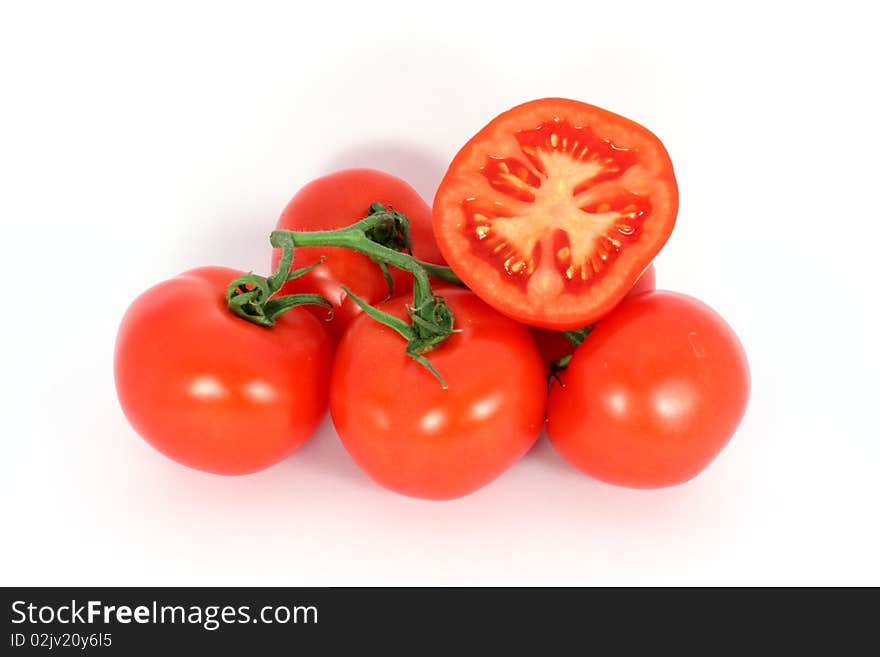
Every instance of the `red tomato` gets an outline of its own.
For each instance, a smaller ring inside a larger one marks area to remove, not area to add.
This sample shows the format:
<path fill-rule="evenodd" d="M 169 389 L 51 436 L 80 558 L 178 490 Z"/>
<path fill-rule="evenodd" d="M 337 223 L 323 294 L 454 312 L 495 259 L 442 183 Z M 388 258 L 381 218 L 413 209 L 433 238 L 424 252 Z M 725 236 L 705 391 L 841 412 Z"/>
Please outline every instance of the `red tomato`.
<path fill-rule="evenodd" d="M 471 493 L 498 477 L 530 448 L 541 431 L 546 405 L 546 385 L 541 357 L 527 328 L 502 316 L 464 289 L 442 290 L 461 330 L 426 355 L 448 384 L 446 391 L 426 369 L 405 354 L 405 342 L 397 333 L 366 316 L 356 319 L 338 346 L 331 377 L 330 414 L 343 443 L 359 466 L 379 484 L 402 494 L 431 499 L 450 499 Z M 383 310 L 404 319 L 406 305 L 413 302 L 410 294 L 379 305 Z"/>
<path fill-rule="evenodd" d="M 418 259 L 437 264 L 444 264 L 433 236 L 430 209 L 414 189 L 401 179 L 380 171 L 365 169 L 350 169 L 336 172 L 310 182 L 295 195 L 283 212 L 276 228 L 301 231 L 325 230 L 345 227 L 365 217 L 375 200 L 405 214 L 410 222 L 413 255 Z M 368 256 L 340 247 L 296 247 L 294 255 L 294 267 L 303 267 L 319 260 L 322 255 L 327 257 L 324 264 L 283 287 L 281 294 L 318 293 L 334 305 L 334 317 L 326 325 L 333 339 L 337 341 L 354 316 L 361 313 L 360 308 L 343 292 L 343 285 L 370 304 L 378 303 L 388 296 L 388 286 L 378 266 Z M 390 266 L 396 296 L 411 290 L 412 276 Z M 322 321 L 327 318 L 327 310 L 316 306 L 311 309 Z M 274 271 L 280 259 L 280 250 L 273 252 L 272 266 Z"/>
<path fill-rule="evenodd" d="M 120 325 L 115 352 L 115 380 L 120 403 L 133 428 L 156 449 L 178 462 L 200 470 L 229 475 L 252 473 L 284 459 L 311 436 L 325 412 L 332 345 L 318 319 L 302 308 L 295 308 L 279 317 L 274 328 L 260 327 L 232 315 L 226 308 L 225 291 L 228 284 L 243 272 L 219 267 L 204 267 L 183 273 L 146 291 L 131 304 Z"/>
<path fill-rule="evenodd" d="M 656 289 L 656 272 L 653 264 L 651 264 L 642 274 L 627 294 L 625 298 L 628 298 L 640 294 L 644 292 L 651 291 Z"/>
<path fill-rule="evenodd" d="M 575 347 L 571 341 L 562 333 L 558 331 L 554 331 L 532 327 L 532 332 L 546 367 L 549 371 L 550 364 L 574 352 Z"/>
<path fill-rule="evenodd" d="M 655 488 L 680 484 L 699 474 L 717 455 L 733 435 L 745 411 L 749 395 L 750 379 L 746 356 L 736 335 L 718 314 L 694 298 L 670 292 L 652 291 L 630 298 L 602 320 L 576 352 L 568 368 L 561 374 L 565 386 L 553 385 L 548 406 L 548 436 L 565 459 L 589 475 L 610 483 L 637 488 Z"/>
<path fill-rule="evenodd" d="M 625 118 L 587 104 L 563 99 L 544 99 L 520 105 L 494 119 L 464 146 L 452 163 L 437 192 L 433 208 L 434 229 L 441 252 L 457 275 L 479 296 L 502 313 L 530 325 L 557 330 L 584 327 L 603 317 L 622 300 L 671 234 L 677 213 L 678 195 L 671 162 L 661 142 L 645 128 Z"/>
<path fill-rule="evenodd" d="M 547 367 L 553 362 L 573 353 L 574 347 L 571 341 L 560 332 L 537 328 L 533 328 L 532 332 Z M 656 289 L 656 275 L 653 263 L 640 277 L 625 298 L 628 298 L 640 293 Z"/>

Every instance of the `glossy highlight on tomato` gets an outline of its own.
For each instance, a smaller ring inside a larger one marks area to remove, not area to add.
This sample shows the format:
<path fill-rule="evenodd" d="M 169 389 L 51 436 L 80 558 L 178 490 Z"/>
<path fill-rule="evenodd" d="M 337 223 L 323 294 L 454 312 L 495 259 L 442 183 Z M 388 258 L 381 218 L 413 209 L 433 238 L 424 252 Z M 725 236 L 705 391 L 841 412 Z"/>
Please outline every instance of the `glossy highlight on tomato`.
<path fill-rule="evenodd" d="M 493 481 L 529 449 L 542 429 L 546 405 L 546 385 L 542 361 L 527 327 L 502 316 L 467 290 L 445 287 L 441 290 L 461 330 L 425 355 L 449 385 L 446 391 L 427 370 L 404 353 L 404 341 L 395 331 L 363 315 L 355 320 L 337 348 L 331 379 L 330 412 L 340 438 L 357 464 L 380 485 L 406 495 L 431 499 L 450 499 L 468 494 Z M 402 296 L 379 305 L 380 309 L 402 318 L 413 298 Z"/>
<path fill-rule="evenodd" d="M 672 164 L 661 142 L 643 126 L 608 111 L 576 101 L 552 98 L 528 102 L 499 115 L 476 135 L 459 151 L 440 185 L 433 206 L 433 224 L 440 250 L 457 275 L 482 299 L 506 315 L 530 325 L 557 330 L 584 327 L 603 317 L 624 298 L 667 240 L 673 228 L 678 208 L 678 194 Z"/>
<path fill-rule="evenodd" d="M 636 488 L 656 488 L 680 484 L 699 474 L 718 454 L 732 437 L 744 414 L 749 397 L 750 375 L 745 353 L 735 333 L 717 313 L 695 298 L 671 292 L 649 291 L 627 300 L 602 320 L 575 353 L 567 369 L 561 375 L 563 385 L 553 385 L 549 398 L 547 431 L 553 445 L 565 459 L 585 473 L 609 483 Z"/>
<path fill-rule="evenodd" d="M 332 230 L 350 225 L 366 216 L 372 203 L 379 202 L 406 215 L 409 220 L 413 254 L 417 259 L 436 264 L 445 263 L 436 245 L 431 224 L 431 210 L 414 189 L 404 181 L 387 173 L 370 169 L 348 169 L 335 172 L 312 181 L 300 189 L 285 208 L 277 223 L 277 228 L 298 231 Z M 325 257 L 325 262 L 307 274 L 284 285 L 281 294 L 317 293 L 329 300 L 334 308 L 332 319 L 325 324 L 332 338 L 338 340 L 350 322 L 362 310 L 344 293 L 343 285 L 368 303 L 374 304 L 388 297 L 388 286 L 377 264 L 365 255 L 340 247 L 297 247 L 294 253 L 294 267 L 304 267 Z M 392 267 L 390 271 L 394 284 L 394 294 L 405 294 L 412 286 L 411 275 Z M 314 306 L 311 310 L 322 320 L 327 320 L 327 312 Z M 273 252 L 272 269 L 277 268 L 281 252 Z"/>
<path fill-rule="evenodd" d="M 319 320 L 303 308 L 294 308 L 278 318 L 273 328 L 258 326 L 235 316 L 226 307 L 225 292 L 228 284 L 244 272 L 221 267 L 204 267 L 185 272 L 144 292 L 131 304 L 122 321 L 117 338 L 114 363 L 116 387 L 121 407 L 132 426 L 147 442 L 171 459 L 200 470 L 227 475 L 249 474 L 272 465 L 290 454 L 311 436 L 327 409 L 327 392 L 332 345 Z"/>

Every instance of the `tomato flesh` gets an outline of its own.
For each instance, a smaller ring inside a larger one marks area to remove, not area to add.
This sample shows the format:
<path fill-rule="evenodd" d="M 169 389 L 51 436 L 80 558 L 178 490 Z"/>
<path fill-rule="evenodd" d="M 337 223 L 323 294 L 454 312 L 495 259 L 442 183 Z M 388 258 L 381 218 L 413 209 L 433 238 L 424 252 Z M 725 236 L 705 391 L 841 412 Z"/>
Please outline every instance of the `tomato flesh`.
<path fill-rule="evenodd" d="M 434 229 L 442 254 L 453 269 L 475 293 L 504 314 L 531 325 L 555 329 L 575 328 L 590 324 L 612 309 L 627 293 L 669 237 L 677 214 L 677 189 L 670 160 L 659 140 L 643 127 L 617 115 L 583 103 L 561 99 L 546 99 L 520 105 L 496 118 L 465 145 L 454 160 L 438 190 L 433 209 Z"/>
<path fill-rule="evenodd" d="M 574 344 L 560 331 L 532 327 L 532 331 L 549 373 L 553 362 L 572 354 L 575 350 Z M 656 289 L 656 277 L 655 268 L 653 263 L 640 277 L 625 298 L 629 298 L 642 293 Z"/>

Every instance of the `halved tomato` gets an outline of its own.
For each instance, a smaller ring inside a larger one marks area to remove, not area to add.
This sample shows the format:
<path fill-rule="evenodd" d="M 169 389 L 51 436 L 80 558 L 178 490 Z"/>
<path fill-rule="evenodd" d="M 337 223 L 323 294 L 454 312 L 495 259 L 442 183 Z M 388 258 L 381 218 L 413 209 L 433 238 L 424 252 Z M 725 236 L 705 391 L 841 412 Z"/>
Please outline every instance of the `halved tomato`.
<path fill-rule="evenodd" d="M 454 271 L 478 296 L 504 314 L 525 323 L 551 329 L 579 328 L 598 320 L 620 302 L 666 242 L 674 226 L 678 205 L 678 192 L 671 162 L 662 142 L 647 129 L 623 117 L 588 104 L 564 99 L 542 99 L 520 105 L 498 116 L 469 141 L 456 156 L 439 187 L 433 206 L 433 227 L 442 254 Z"/>

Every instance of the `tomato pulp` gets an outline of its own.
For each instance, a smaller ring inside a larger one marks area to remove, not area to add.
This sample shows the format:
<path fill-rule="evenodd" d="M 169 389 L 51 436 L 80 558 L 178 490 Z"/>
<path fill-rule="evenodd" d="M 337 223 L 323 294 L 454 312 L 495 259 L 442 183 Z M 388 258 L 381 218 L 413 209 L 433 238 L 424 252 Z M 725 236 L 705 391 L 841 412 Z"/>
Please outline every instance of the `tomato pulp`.
<path fill-rule="evenodd" d="M 405 341 L 393 330 L 363 315 L 355 320 L 337 348 L 331 379 L 330 412 L 339 436 L 356 463 L 379 484 L 405 495 L 433 499 L 449 499 L 469 494 L 498 477 L 531 447 L 543 427 L 547 392 L 543 364 L 528 328 L 499 314 L 473 294 L 463 289 L 441 288 L 460 330 L 425 355 L 449 385 L 445 391 L 431 373 L 405 354 Z M 383 310 L 404 319 L 412 297 L 406 295 L 378 305 Z"/>
<path fill-rule="evenodd" d="M 550 98 L 522 104 L 498 116 L 469 141 L 455 157 L 439 187 L 433 206 L 433 225 L 440 250 L 452 269 L 478 296 L 504 314 L 530 325 L 559 330 L 583 327 L 601 318 L 622 300 L 665 243 L 673 229 L 678 207 L 678 193 L 671 162 L 660 140 L 640 124 L 596 107 L 571 100 Z"/>
<path fill-rule="evenodd" d="M 418 259 L 436 264 L 444 264 L 431 229 L 431 210 L 414 189 L 404 181 L 384 172 L 368 169 L 347 169 L 317 179 L 304 186 L 287 205 L 277 223 L 277 228 L 298 231 L 330 230 L 345 227 L 365 217 L 372 203 L 377 201 L 406 215 L 409 220 L 413 254 Z M 318 261 L 323 255 L 326 259 L 324 263 L 307 274 L 285 284 L 280 294 L 317 293 L 329 300 L 334 308 L 333 318 L 325 324 L 332 337 L 338 341 L 350 321 L 362 311 L 344 292 L 343 285 L 370 304 L 378 303 L 388 296 L 388 286 L 379 267 L 366 255 L 340 247 L 296 247 L 294 254 L 294 267 L 303 267 Z M 410 275 L 391 266 L 390 271 L 396 294 L 406 293 L 412 286 Z M 327 319 L 327 311 L 319 307 L 310 307 L 321 320 Z M 272 268 L 276 269 L 280 259 L 280 250 L 273 253 Z"/>
<path fill-rule="evenodd" d="M 136 299 L 125 314 L 118 333 L 115 352 L 115 377 L 118 396 L 125 415 L 138 433 L 157 450 L 184 465 L 214 473 L 232 475 L 256 472 L 285 458 L 311 436 L 325 412 L 332 345 L 320 322 L 304 308 L 294 308 L 277 318 L 274 328 L 262 327 L 235 316 L 226 309 L 225 291 L 228 284 L 244 272 L 220 267 L 205 267 L 191 270 L 151 288 Z"/>
<path fill-rule="evenodd" d="M 553 385 L 549 399 L 547 429 L 551 442 L 564 458 L 587 474 L 611 483 L 636 488 L 655 488 L 679 484 L 697 475 L 714 459 L 731 438 L 746 410 L 751 379 L 745 353 L 735 333 L 717 313 L 694 298 L 666 291 L 652 291 L 630 298 L 604 318 L 576 351 L 567 369 L 560 374 L 564 385 Z"/>

